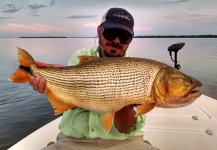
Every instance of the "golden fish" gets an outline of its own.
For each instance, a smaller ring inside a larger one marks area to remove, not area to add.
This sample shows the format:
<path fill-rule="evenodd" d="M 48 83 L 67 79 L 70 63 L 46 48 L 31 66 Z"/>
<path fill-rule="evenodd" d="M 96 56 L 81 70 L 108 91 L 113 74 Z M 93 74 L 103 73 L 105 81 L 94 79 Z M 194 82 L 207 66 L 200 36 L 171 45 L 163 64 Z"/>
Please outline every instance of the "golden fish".
<path fill-rule="evenodd" d="M 75 66 L 71 66 L 55 68 L 39 68 L 35 65 L 35 61 L 29 53 L 22 49 L 18 48 L 18 59 L 20 66 L 9 79 L 11 82 L 20 83 L 29 82 L 30 76 L 42 76 L 46 81 L 45 87 L 47 92 L 46 93 L 56 114 L 63 113 L 63 112 L 75 107 L 81 107 L 85 109 L 97 112 L 103 112 L 106 114 L 101 117 L 102 126 L 107 134 L 109 132 L 112 126 L 115 112 L 127 105 L 134 104 L 138 104 L 137 109 L 136 116 L 138 116 L 148 112 L 156 106 L 167 108 L 172 108 L 185 106 L 190 104 L 202 94 L 202 92 L 194 89 L 203 85 L 201 82 L 194 78 L 186 75 L 175 69 L 163 63 L 157 61 L 141 58 L 128 58 L 124 57 L 102 58 L 90 56 L 79 56 L 80 63 Z"/>

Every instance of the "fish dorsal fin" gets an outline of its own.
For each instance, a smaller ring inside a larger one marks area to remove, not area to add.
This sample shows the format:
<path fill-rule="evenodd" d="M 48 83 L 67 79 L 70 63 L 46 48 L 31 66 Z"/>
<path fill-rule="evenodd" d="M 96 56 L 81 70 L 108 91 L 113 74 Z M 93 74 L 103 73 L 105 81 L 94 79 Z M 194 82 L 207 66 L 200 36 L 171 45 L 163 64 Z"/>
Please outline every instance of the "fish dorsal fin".
<path fill-rule="evenodd" d="M 78 64 L 82 64 L 88 62 L 99 59 L 100 58 L 95 56 L 91 56 L 81 55 L 83 56 L 78 56 L 79 62 Z"/>

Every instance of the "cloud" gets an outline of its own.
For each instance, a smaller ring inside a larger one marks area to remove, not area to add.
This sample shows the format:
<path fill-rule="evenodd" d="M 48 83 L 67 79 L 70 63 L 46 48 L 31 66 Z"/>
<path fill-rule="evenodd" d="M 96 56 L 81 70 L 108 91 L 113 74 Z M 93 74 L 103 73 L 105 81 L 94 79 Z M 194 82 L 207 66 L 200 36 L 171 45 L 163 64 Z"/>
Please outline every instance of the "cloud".
<path fill-rule="evenodd" d="M 211 15 L 197 14 L 193 14 L 179 13 L 175 13 L 177 14 L 173 14 L 172 16 L 167 16 L 166 18 L 174 21 L 175 19 L 177 23 L 178 21 L 188 23 L 195 24 L 210 23 L 216 23 L 217 21 L 217 15 Z"/>
<path fill-rule="evenodd" d="M 51 6 L 54 6 L 55 4 L 55 0 L 51 0 Z"/>
<path fill-rule="evenodd" d="M 86 23 L 88 24 L 84 24 L 84 26 L 93 28 L 97 28 L 99 24 L 97 23 Z"/>
<path fill-rule="evenodd" d="M 186 2 L 190 2 L 190 0 L 178 0 L 174 1 L 170 1 L 162 2 L 164 4 L 174 4 Z"/>
<path fill-rule="evenodd" d="M 0 17 L 0 19 L 10 19 L 14 17 L 12 17 Z"/>
<path fill-rule="evenodd" d="M 176 3 L 183 2 L 189 2 L 191 0 L 179 0 L 175 1 Z"/>
<path fill-rule="evenodd" d="M 39 14 L 35 13 L 34 12 L 33 16 L 39 16 Z"/>
<path fill-rule="evenodd" d="M 171 16 L 166 17 L 166 18 L 174 20 L 176 19 L 177 20 L 184 19 L 188 19 L 197 18 L 202 20 L 202 19 L 206 18 L 210 18 L 217 17 L 217 15 L 210 15 L 196 14 L 191 14 L 181 13 L 177 13 L 175 14 L 174 14 Z"/>
<path fill-rule="evenodd" d="M 38 15 L 39 11 L 35 10 L 33 11 L 32 12 L 32 16 L 39 16 L 39 13 Z"/>
<path fill-rule="evenodd" d="M 73 15 L 66 18 L 69 18 L 74 19 L 87 18 L 93 18 L 97 16 L 95 15 Z"/>
<path fill-rule="evenodd" d="M 42 5 L 34 4 L 32 5 L 28 5 L 28 7 L 32 10 L 38 10 L 38 9 L 46 7 L 47 6 L 40 4 Z"/>
<path fill-rule="evenodd" d="M 9 23 L 4 26 L 0 26 L 0 31 L 14 32 L 19 33 L 23 33 L 25 34 L 29 33 L 34 34 L 43 34 L 47 35 L 55 33 L 63 34 L 67 34 L 73 30 L 71 28 L 67 28 L 64 26 L 47 25 L 42 24 L 38 23 L 28 24 Z"/>
<path fill-rule="evenodd" d="M 6 4 L 5 7 L 4 6 L 2 12 L 4 12 L 4 13 L 14 13 L 17 12 L 20 10 L 24 7 L 16 8 L 15 5 L 12 4 Z M 6 8 L 5 8 L 6 7 Z"/>
<path fill-rule="evenodd" d="M 7 4 L 4 6 L 12 7 L 16 7 L 12 4 Z"/>
<path fill-rule="evenodd" d="M 139 31 L 144 31 L 153 30 L 153 27 L 142 26 L 140 25 L 136 25 L 134 28 L 134 30 Z"/>

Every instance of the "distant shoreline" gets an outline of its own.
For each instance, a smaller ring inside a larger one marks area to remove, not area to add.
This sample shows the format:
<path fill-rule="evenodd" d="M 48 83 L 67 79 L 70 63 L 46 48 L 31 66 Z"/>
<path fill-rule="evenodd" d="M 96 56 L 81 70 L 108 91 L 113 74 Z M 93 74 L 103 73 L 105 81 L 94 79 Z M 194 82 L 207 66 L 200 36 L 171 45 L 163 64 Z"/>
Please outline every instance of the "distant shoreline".
<path fill-rule="evenodd" d="M 133 38 L 217 38 L 217 35 L 150 35 L 148 36 L 136 36 Z"/>
<path fill-rule="evenodd" d="M 60 37 L 48 36 L 41 36 L 37 37 L 36 36 L 32 37 L 18 37 L 21 38 L 68 38 L 64 36 Z"/>
<path fill-rule="evenodd" d="M 133 38 L 217 38 L 217 35 L 141 35 L 140 36 L 136 36 Z M 97 38 L 95 37 L 69 37 L 63 36 L 59 37 L 53 36 L 33 36 L 31 37 L 18 37 L 21 38 Z"/>

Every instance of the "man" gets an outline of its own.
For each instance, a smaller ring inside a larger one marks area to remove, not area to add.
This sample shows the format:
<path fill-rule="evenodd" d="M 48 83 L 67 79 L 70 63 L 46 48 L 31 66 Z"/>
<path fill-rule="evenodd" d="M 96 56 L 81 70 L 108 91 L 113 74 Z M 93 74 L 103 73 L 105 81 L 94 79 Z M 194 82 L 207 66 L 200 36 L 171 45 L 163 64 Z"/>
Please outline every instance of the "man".
<path fill-rule="evenodd" d="M 62 149 L 80 149 L 84 150 L 89 149 L 131 149 L 138 149 L 136 150 L 145 149 L 157 149 L 142 140 L 144 134 L 141 129 L 144 125 L 144 116 L 135 117 L 135 111 L 133 105 L 129 105 L 124 107 L 115 113 L 114 122 L 113 126 L 111 130 L 108 134 L 105 134 L 100 122 L 99 119 L 102 113 L 98 113 L 83 109 L 84 108 L 77 108 L 73 110 L 70 110 L 64 113 L 61 122 L 59 126 L 61 133 L 57 137 L 57 142 L 46 147 L 45 150 Z M 76 65 L 78 62 L 78 55 L 87 55 L 101 57 L 129 57 L 129 55 L 126 51 L 129 45 L 132 40 L 134 33 L 133 29 L 134 23 L 133 16 L 129 12 L 124 9 L 120 8 L 111 8 L 106 12 L 102 18 L 101 24 L 97 28 L 97 32 L 99 39 L 99 47 L 96 46 L 76 51 L 69 61 L 67 65 Z M 34 90 L 38 91 L 41 93 L 45 93 L 45 85 L 46 81 L 42 77 L 36 76 L 38 77 L 32 77 L 30 84 L 33 86 Z M 37 62 L 37 67 L 44 67 L 48 66 L 46 63 Z M 59 67 L 60 65 L 55 64 L 51 64 L 50 67 Z"/>

